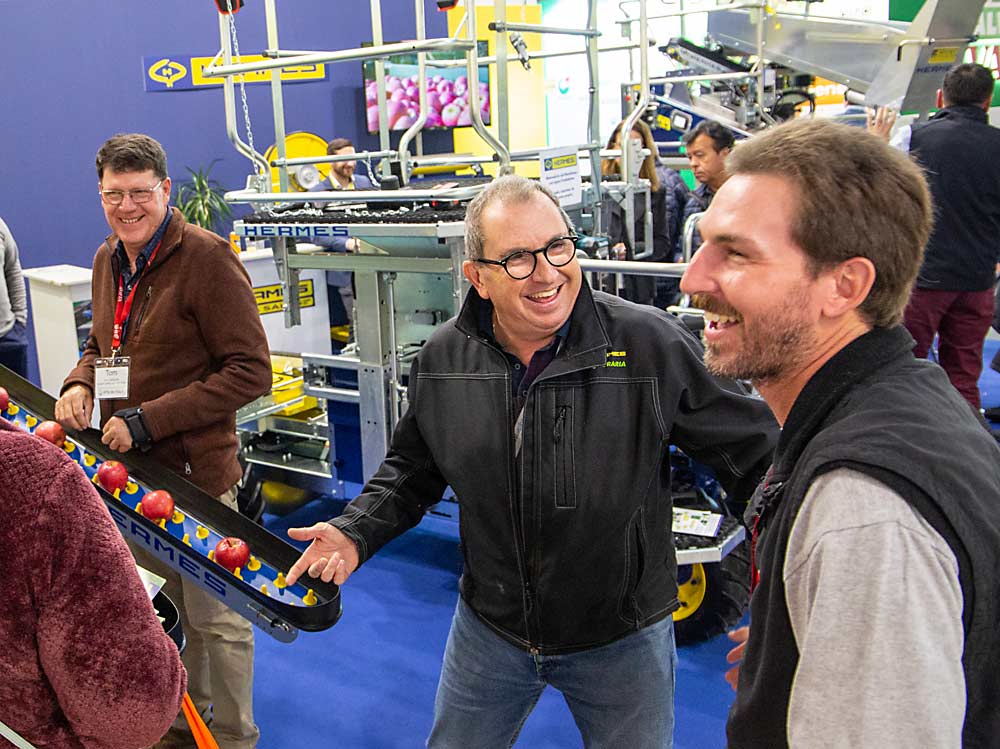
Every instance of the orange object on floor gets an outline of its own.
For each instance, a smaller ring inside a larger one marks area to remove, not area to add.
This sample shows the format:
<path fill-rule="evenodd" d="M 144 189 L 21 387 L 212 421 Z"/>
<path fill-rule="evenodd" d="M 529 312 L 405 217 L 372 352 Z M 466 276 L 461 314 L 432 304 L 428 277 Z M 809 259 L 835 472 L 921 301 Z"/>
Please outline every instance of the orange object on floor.
<path fill-rule="evenodd" d="M 198 749 L 219 749 L 218 745 L 214 738 L 195 707 L 188 693 L 185 692 L 182 705 L 182 710 L 191 730 Z"/>

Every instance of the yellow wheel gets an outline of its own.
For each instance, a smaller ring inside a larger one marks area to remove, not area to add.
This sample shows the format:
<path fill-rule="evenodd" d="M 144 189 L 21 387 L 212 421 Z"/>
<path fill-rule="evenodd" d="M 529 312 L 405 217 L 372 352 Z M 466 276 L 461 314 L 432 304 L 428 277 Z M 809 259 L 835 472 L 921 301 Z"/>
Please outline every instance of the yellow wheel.
<path fill-rule="evenodd" d="M 309 491 L 288 485 L 281 482 L 268 480 L 261 483 L 261 496 L 265 503 L 268 512 L 277 515 L 284 515 L 293 511 L 304 504 L 312 498 L 313 494 Z"/>
<path fill-rule="evenodd" d="M 673 621 L 681 621 L 695 614 L 704 602 L 706 591 L 705 569 L 701 563 L 690 565 L 682 565 L 678 567 L 678 597 L 680 604 L 680 608 L 673 612 Z"/>

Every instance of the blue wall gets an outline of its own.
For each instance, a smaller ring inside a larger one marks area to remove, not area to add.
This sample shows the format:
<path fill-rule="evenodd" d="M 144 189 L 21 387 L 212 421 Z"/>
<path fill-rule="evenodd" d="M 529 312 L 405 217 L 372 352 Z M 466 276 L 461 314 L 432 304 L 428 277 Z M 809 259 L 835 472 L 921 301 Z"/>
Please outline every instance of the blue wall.
<path fill-rule="evenodd" d="M 142 131 L 163 142 L 175 187 L 187 177 L 186 167 L 206 166 L 219 157 L 212 174 L 228 190 L 242 187 L 252 167 L 226 139 L 222 88 L 166 93 L 145 93 L 142 56 L 179 54 L 212 55 L 220 48 L 218 14 L 213 0 L 177 0 L 166 2 L 66 0 L 28 3 L 0 0 L 0 213 L 18 240 L 24 268 L 64 263 L 87 266 L 108 229 L 98 200 L 94 157 L 103 140 L 117 132 Z M 361 62 L 330 64 L 326 81 L 283 86 L 287 132 L 311 131 L 325 138 L 341 135 L 353 138 L 360 148 L 378 148 L 377 137 L 365 133 Z M 368 3 L 327 0 L 285 0 L 278 3 L 278 38 L 283 49 L 339 49 L 353 47 L 372 38 Z M 266 39 L 262 0 L 250 0 L 236 16 L 241 50 L 246 54 L 262 52 Z M 274 142 L 269 85 L 247 86 L 255 143 L 261 152 Z M 388 41 L 414 37 L 414 4 L 409 0 L 383 0 L 383 35 Z M 446 36 L 446 15 L 437 11 L 434 0 L 425 0 L 428 37 Z M 450 132 L 425 135 L 427 152 L 452 150 Z"/>

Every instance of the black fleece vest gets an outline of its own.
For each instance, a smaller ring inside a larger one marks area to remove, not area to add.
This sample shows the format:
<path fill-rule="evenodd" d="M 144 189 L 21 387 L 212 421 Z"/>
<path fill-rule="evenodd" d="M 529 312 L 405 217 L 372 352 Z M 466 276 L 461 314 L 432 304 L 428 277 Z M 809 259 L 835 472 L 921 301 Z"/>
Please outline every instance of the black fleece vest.
<path fill-rule="evenodd" d="M 1000 256 L 1000 130 L 989 125 L 986 113 L 979 107 L 957 106 L 942 109 L 928 121 L 911 126 L 910 153 L 925 170 L 935 206 L 935 223 L 926 248 L 924 262 L 918 277 L 917 286 L 922 289 L 957 291 L 980 291 L 990 288 L 994 280 L 995 266 Z"/>
<path fill-rule="evenodd" d="M 784 428 L 771 471 L 747 511 L 748 526 L 757 528 L 755 556 L 761 580 L 751 599 L 751 634 L 740 674 L 740 686 L 726 726 L 730 747 L 786 747 L 787 714 L 791 687 L 799 657 L 788 614 L 782 574 L 789 535 L 807 490 L 819 475 L 842 466 L 873 476 L 898 493 L 931 524 L 949 545 L 958 560 L 964 603 L 965 650 L 963 656 L 967 696 L 963 744 L 968 747 L 997 746 L 1000 730 L 1000 449 L 976 420 L 938 366 L 912 357 L 912 338 L 901 328 L 873 330 L 845 347 L 812 378 L 795 403 Z"/>

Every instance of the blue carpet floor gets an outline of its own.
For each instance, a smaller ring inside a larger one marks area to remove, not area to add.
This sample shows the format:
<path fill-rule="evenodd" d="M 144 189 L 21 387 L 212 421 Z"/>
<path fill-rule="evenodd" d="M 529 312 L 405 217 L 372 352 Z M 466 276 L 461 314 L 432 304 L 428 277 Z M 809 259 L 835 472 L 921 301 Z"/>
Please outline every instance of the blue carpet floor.
<path fill-rule="evenodd" d="M 427 529 L 421 526 L 394 541 L 359 570 L 342 589 L 344 615 L 337 625 L 323 633 L 301 633 L 295 642 L 287 646 L 259 633 L 257 639 L 255 713 L 262 734 L 261 749 L 304 747 L 385 749 L 422 746 L 430 727 L 437 678 L 457 593 L 457 580 L 461 563 L 455 531 L 445 525 L 451 521 L 439 521 Z M 724 723 L 732 695 L 723 678 L 727 641 L 723 638 L 680 651 L 677 677 L 676 746 L 680 749 L 707 749 L 724 746 Z M 516 746 L 537 749 L 563 749 L 580 745 L 579 734 L 559 693 L 547 690 L 526 724 Z M 283 518 L 264 516 L 268 529 L 280 536 L 291 525 L 307 525 L 340 512 L 336 502 L 316 501 Z"/>
<path fill-rule="evenodd" d="M 449 520 L 426 522 L 389 545 L 354 575 L 342 591 L 344 615 L 338 624 L 324 633 L 301 633 L 295 642 L 286 646 L 258 632 L 255 689 L 255 714 L 262 733 L 260 749 L 390 749 L 422 746 L 430 725 L 438 673 L 455 602 L 460 561 L 456 530 Z M 680 649 L 677 677 L 675 746 L 679 749 L 714 749 L 725 745 L 724 724 L 733 695 L 723 678 L 728 641 L 722 636 L 702 645 Z M 547 690 L 526 724 L 516 747 L 535 749 L 563 749 L 580 746 L 579 734 L 559 693 Z M 268 529 L 280 536 L 292 525 L 305 526 L 340 513 L 338 502 L 316 501 L 285 517 L 264 516 Z M 984 407 L 1000 406 L 1000 375 L 986 367 L 980 383 Z M 1000 343 L 987 340 L 985 360 L 988 364 Z"/>

